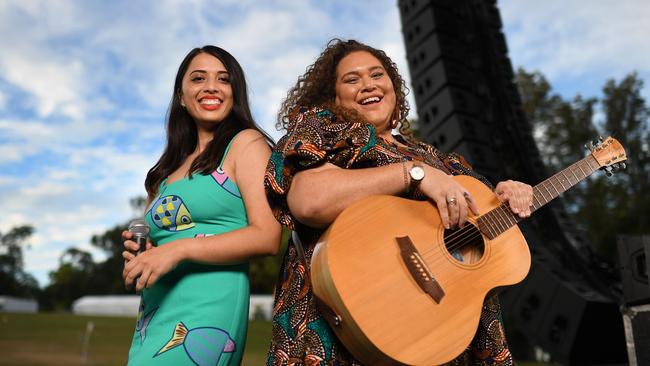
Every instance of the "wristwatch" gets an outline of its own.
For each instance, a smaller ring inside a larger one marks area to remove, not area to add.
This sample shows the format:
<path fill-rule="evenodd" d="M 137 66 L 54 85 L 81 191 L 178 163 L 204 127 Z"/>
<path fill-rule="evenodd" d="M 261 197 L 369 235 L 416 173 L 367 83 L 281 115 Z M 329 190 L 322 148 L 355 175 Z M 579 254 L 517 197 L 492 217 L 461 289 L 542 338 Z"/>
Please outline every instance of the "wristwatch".
<path fill-rule="evenodd" d="M 425 171 L 423 166 L 419 161 L 414 161 L 409 173 L 410 178 L 409 193 L 415 192 L 424 178 L 425 176 Z"/>

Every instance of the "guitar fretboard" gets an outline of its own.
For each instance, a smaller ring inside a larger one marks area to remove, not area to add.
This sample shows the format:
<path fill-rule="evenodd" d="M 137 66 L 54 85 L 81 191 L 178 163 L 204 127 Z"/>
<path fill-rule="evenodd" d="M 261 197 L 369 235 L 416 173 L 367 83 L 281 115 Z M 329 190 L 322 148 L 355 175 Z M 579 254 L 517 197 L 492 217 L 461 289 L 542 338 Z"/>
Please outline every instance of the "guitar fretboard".
<path fill-rule="evenodd" d="M 559 172 L 533 187 L 533 205 L 530 212 L 533 212 L 540 208 L 587 177 L 601 167 L 598 162 L 591 154 Z M 519 222 L 521 219 L 518 215 L 514 214 L 507 205 L 503 204 L 479 217 L 477 221 L 480 231 L 490 239 L 493 239 Z"/>

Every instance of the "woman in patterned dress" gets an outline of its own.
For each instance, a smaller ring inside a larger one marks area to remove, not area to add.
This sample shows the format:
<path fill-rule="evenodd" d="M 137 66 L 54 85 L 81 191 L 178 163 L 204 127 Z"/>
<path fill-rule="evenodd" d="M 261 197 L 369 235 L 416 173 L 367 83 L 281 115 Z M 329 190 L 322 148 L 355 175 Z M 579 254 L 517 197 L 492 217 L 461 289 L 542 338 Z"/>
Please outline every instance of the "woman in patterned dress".
<path fill-rule="evenodd" d="M 310 260 L 317 239 L 341 211 L 354 202 L 371 195 L 384 194 L 431 200 L 438 208 L 443 223 L 448 229 L 462 226 L 470 214 L 479 214 L 468 192 L 450 176 L 460 174 L 471 175 L 489 184 L 485 179 L 477 175 L 460 155 L 442 153 L 430 145 L 417 141 L 410 135 L 406 118 L 409 109 L 405 98 L 406 87 L 394 64 L 384 52 L 352 40 L 346 41 L 334 39 L 289 92 L 280 110 L 278 125 L 288 131 L 274 149 L 267 168 L 265 183 L 267 196 L 277 220 L 297 233 L 304 247 L 306 260 Z M 338 340 L 317 308 L 304 265 L 294 245 L 290 245 L 285 255 L 275 296 L 272 340 L 266 365 L 361 365 Z M 490 297 L 485 301 L 476 335 L 468 348 L 450 364 L 513 364 L 501 323 L 497 297 Z M 510 180 L 497 184 L 495 192 L 501 200 L 508 202 L 511 209 L 522 217 L 529 216 L 532 203 L 532 188 L 528 185 Z M 399 125 L 400 134 L 392 134 Z"/>
<path fill-rule="evenodd" d="M 168 118 L 167 145 L 160 159 L 149 172 L 145 182 L 148 198 L 145 220 L 151 228 L 151 242 L 146 250 L 135 257 L 138 246 L 127 231 L 123 233 L 126 251 L 122 254 L 126 261 L 123 275 L 127 286 L 135 285 L 135 291 L 142 291 L 140 310 L 129 354 L 129 365 L 240 365 L 246 338 L 249 299 L 248 260 L 254 256 L 277 254 L 281 227 L 274 218 L 265 198 L 263 184 L 264 170 L 271 151 L 268 139 L 255 123 L 250 112 L 243 70 L 235 58 L 223 49 L 213 46 L 192 49 L 181 64 L 176 77 Z"/>

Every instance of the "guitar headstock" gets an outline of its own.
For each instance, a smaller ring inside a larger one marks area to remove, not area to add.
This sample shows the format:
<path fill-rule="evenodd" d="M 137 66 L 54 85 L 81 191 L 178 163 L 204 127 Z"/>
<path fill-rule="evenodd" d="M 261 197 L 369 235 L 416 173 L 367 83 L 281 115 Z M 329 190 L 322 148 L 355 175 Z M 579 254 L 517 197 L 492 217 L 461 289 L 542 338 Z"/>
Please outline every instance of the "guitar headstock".
<path fill-rule="evenodd" d="M 627 159 L 626 152 L 620 142 L 610 136 L 603 140 L 601 138 L 600 142 L 597 142 L 590 147 L 592 156 L 596 159 L 600 167 L 606 170 L 608 176 L 612 176 L 612 169 L 625 168 L 625 163 L 623 162 Z"/>

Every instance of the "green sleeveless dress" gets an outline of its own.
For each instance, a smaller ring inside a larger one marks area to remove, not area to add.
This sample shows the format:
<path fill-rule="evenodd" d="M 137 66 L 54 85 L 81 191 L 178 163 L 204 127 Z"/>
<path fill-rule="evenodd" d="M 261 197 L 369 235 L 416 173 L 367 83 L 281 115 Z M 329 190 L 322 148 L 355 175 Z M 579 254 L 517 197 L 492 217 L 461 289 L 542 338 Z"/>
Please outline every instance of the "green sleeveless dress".
<path fill-rule="evenodd" d="M 129 365 L 135 366 L 154 365 L 192 365 L 209 366 L 240 365 L 246 338 L 249 300 L 248 263 L 225 265 L 212 265 L 183 261 L 173 270 L 163 276 L 150 288 L 142 292 L 138 317 L 129 354 Z M 166 180 L 161 184 L 158 195 L 146 211 L 145 218 L 151 230 L 150 236 L 154 245 L 161 246 L 178 239 L 216 235 L 244 227 L 248 225 L 245 207 L 238 188 L 221 169 L 223 158 L 218 168 L 210 174 L 193 174 L 192 179 L 186 178 L 167 184 Z M 224 154 L 224 159 L 230 147 L 231 140 Z"/>

